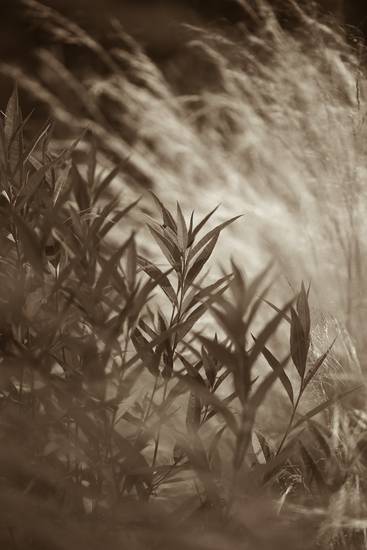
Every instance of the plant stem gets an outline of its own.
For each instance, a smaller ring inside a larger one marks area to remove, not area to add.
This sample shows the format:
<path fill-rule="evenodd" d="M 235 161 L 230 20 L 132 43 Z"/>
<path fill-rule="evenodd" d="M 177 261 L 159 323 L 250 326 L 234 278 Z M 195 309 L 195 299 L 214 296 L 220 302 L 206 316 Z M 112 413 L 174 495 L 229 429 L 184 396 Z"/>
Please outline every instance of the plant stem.
<path fill-rule="evenodd" d="M 303 394 L 303 383 L 302 381 L 301 386 L 297 399 L 293 407 L 292 413 L 286 430 L 279 446 L 276 453 L 276 456 L 278 456 L 283 448 L 286 441 L 292 429 L 294 420 L 301 398 Z"/>

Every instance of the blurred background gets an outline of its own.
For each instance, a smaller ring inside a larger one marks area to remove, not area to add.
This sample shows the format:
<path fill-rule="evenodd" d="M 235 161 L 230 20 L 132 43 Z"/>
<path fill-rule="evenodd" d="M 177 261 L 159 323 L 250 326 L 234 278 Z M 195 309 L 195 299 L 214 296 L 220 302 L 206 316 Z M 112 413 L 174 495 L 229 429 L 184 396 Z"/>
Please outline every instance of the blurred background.
<path fill-rule="evenodd" d="M 114 36 L 108 26 L 112 18 L 120 22 L 126 32 L 139 41 L 149 55 L 157 62 L 163 62 L 175 56 L 183 47 L 190 33 L 182 28 L 182 24 L 196 25 L 223 31 L 233 32 L 237 25 L 253 25 L 254 21 L 251 14 L 259 3 L 255 0 L 61 0 L 44 0 L 43 4 L 56 10 L 79 24 L 107 47 L 111 47 L 114 42 Z M 44 26 L 32 16 L 26 2 L 19 0 L 1 0 L 0 43 L 0 56 L 2 60 L 19 63 L 35 70 L 34 61 L 34 53 L 38 48 L 56 48 L 56 40 L 47 33 Z M 329 23 L 334 20 L 336 24 L 345 24 L 352 35 L 358 34 L 367 35 L 367 3 L 363 0 L 318 0 L 314 2 L 296 0 L 303 9 L 322 20 L 326 18 Z M 295 24 L 289 0 L 270 0 L 269 5 L 274 9 L 283 25 L 290 31 Z M 73 48 L 63 49 L 62 53 L 70 62 L 73 58 Z M 2 97 L 6 96 L 7 90 L 2 92 Z M 3 82 L 0 89 L 5 90 Z"/>

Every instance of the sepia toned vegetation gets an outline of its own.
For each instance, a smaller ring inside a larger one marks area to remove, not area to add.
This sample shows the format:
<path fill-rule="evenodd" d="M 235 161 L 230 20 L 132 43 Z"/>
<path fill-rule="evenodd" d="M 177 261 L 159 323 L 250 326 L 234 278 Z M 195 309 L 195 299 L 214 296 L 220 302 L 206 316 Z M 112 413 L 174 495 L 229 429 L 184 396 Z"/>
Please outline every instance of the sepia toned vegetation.
<path fill-rule="evenodd" d="M 191 39 L 176 58 L 157 64 L 114 22 L 121 46 L 108 50 L 84 29 L 34 0 L 23 3 L 53 37 L 80 48 L 83 66 L 68 66 L 56 51 L 39 51 L 40 72 L 27 71 L 3 60 L 0 72 L 18 82 L 0 117 L 0 438 L 0 543 L 8 549 L 207 549 L 361 549 L 366 547 L 366 347 L 363 322 L 365 311 L 365 82 L 362 45 L 348 46 L 341 30 L 316 21 L 291 2 L 295 31 L 287 32 L 264 1 L 257 3 L 256 32 L 186 29 Z M 54 121 L 41 125 L 36 113 L 24 117 L 17 87 L 48 107 Z"/>

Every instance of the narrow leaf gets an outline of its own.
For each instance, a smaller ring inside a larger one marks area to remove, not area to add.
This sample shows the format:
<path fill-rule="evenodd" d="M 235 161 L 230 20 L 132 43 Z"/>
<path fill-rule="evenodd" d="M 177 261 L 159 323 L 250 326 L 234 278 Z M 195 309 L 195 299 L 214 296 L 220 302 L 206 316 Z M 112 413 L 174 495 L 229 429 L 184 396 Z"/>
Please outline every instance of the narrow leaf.
<path fill-rule="evenodd" d="M 151 191 L 150 192 L 155 202 L 161 211 L 163 219 L 165 225 L 174 231 L 174 233 L 177 233 L 177 226 L 175 221 L 172 215 L 169 211 L 155 194 Z"/>
<path fill-rule="evenodd" d="M 177 239 L 179 247 L 182 252 L 185 252 L 187 248 L 188 242 L 188 232 L 185 220 L 180 206 L 178 202 L 177 203 Z"/>
<path fill-rule="evenodd" d="M 293 307 L 291 310 L 291 319 L 290 342 L 290 347 L 292 359 L 302 381 L 303 381 L 305 373 L 307 359 L 310 342 L 309 337 L 305 334 L 304 329 L 301 322 L 299 317 Z"/>
<path fill-rule="evenodd" d="M 294 403 L 294 397 L 293 388 L 291 382 L 284 369 L 281 369 L 281 364 L 276 357 L 272 354 L 268 348 L 264 346 L 261 352 L 267 361 L 270 367 L 276 372 L 278 372 L 279 379 L 288 395 L 290 400 L 293 405 Z"/>
<path fill-rule="evenodd" d="M 214 249 L 217 242 L 219 236 L 219 232 L 213 234 L 211 239 L 205 247 L 197 258 L 194 263 L 190 268 L 188 272 L 185 280 L 186 286 L 195 280 L 198 275 L 208 260 L 212 253 Z"/>
<path fill-rule="evenodd" d="M 310 331 L 310 311 L 308 301 L 308 295 L 305 288 L 304 284 L 302 281 L 301 290 L 297 298 L 296 306 L 299 319 L 303 328 L 306 339 L 310 338 L 309 337 Z"/>
<path fill-rule="evenodd" d="M 146 274 L 159 285 L 170 300 L 172 304 L 178 307 L 178 303 L 176 294 L 173 288 L 171 283 L 168 278 L 167 274 L 163 272 L 151 262 L 148 260 L 139 256 L 138 256 L 137 260 L 139 264 Z"/>

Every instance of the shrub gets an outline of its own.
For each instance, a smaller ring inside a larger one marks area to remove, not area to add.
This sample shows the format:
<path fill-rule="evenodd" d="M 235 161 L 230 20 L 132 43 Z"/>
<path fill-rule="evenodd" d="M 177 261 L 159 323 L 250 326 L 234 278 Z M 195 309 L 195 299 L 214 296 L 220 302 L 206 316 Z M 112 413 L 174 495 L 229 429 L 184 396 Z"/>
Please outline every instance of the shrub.
<path fill-rule="evenodd" d="M 336 404 L 346 395 L 332 395 L 310 410 L 300 413 L 300 402 L 330 353 L 331 346 L 315 359 L 310 352 L 311 338 L 309 292 L 302 283 L 299 293 L 280 309 L 268 301 L 270 265 L 249 283 L 233 261 L 232 272 L 207 285 L 206 267 L 222 231 L 238 218 L 233 218 L 204 233 L 214 210 L 196 222 L 194 211 L 187 219 L 178 203 L 174 214 L 153 194 L 161 219 L 148 219 L 148 226 L 167 266 L 163 269 L 141 254 L 134 235 L 129 230 L 128 215 L 137 202 L 125 205 L 109 190 L 118 171 L 98 172 L 98 151 L 92 148 L 84 167 L 72 159 L 78 140 L 60 152 L 52 148 L 50 124 L 30 139 L 24 139 L 28 118 L 23 119 L 16 89 L 8 103 L 0 125 L 1 211 L 1 375 L 0 466 L 2 519 L 0 541 L 8 548 L 118 548 L 128 544 L 132 548 L 168 547 L 193 548 L 214 547 L 281 548 L 285 543 L 300 548 L 312 547 L 336 526 L 328 524 L 328 513 L 344 498 L 348 487 L 354 486 L 364 468 L 358 457 L 364 448 L 363 435 L 335 441 L 335 434 L 347 429 L 348 418 Z M 277 384 L 291 412 L 283 434 L 268 434 L 256 424 L 256 416 Z M 271 350 L 276 330 L 282 322 L 290 327 L 289 351 L 279 360 Z M 259 330 L 253 323 L 264 308 L 273 313 Z M 318 528 L 306 542 L 296 537 L 296 529 L 308 530 Z M 341 413 L 339 431 L 330 431 L 330 420 Z M 108 238 L 117 223 L 121 229 L 119 242 Z M 208 313 L 214 318 L 214 324 L 197 325 Z M 338 519 L 337 534 L 346 526 L 344 516 Z M 326 520 L 321 522 L 314 513 L 321 508 Z M 261 358 L 269 371 L 257 370 Z"/>

